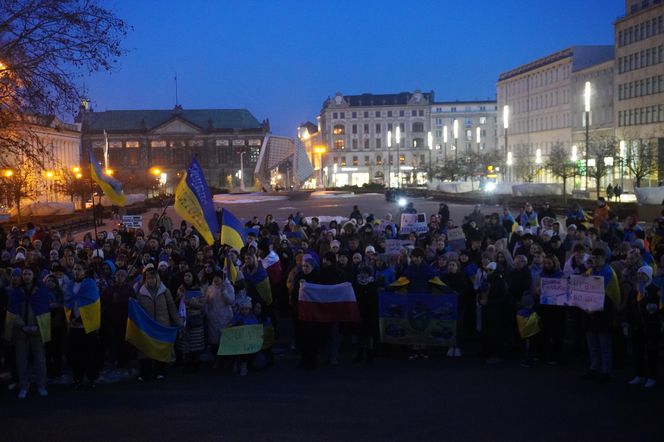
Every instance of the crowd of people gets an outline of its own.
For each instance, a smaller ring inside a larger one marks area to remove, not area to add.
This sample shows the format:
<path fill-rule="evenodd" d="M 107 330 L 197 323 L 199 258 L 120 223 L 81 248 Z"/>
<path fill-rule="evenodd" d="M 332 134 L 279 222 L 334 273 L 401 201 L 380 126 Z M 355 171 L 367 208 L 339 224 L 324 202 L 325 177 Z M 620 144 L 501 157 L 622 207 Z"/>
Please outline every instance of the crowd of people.
<path fill-rule="evenodd" d="M 639 223 L 634 215 L 621 220 L 601 198 L 591 216 L 577 205 L 558 217 L 547 202 L 537 209 L 528 203 L 517 212 L 505 207 L 493 213 L 483 213 L 478 206 L 462 220 L 453 220 L 445 203 L 428 220 L 428 232 L 404 234 L 391 214 L 380 217 L 364 213 L 356 206 L 348 218 L 324 223 L 299 211 L 280 224 L 271 215 L 246 221 L 246 245 L 239 250 L 217 243 L 211 246 L 203 244 L 198 233 L 184 222 L 177 227 L 169 216 L 153 216 L 146 230 L 122 227 L 78 240 L 72 235 L 29 224 L 25 230 L 0 228 L 0 323 L 3 336 L 0 359 L 19 398 L 26 398 L 33 384 L 40 396 L 47 396 L 49 382 L 60 383 L 70 375 L 73 389 L 93 389 L 102 371 L 126 372 L 138 366 L 137 381 L 163 380 L 173 365 L 195 374 L 203 363 L 244 376 L 273 364 L 272 339 L 258 353 L 234 358 L 216 357 L 223 330 L 238 325 L 261 324 L 300 356 L 299 368 L 316 369 L 322 356 L 331 365 L 340 364 L 340 349 L 345 342 L 354 347 L 355 363 L 372 363 L 380 344 L 378 303 L 380 291 L 421 292 L 455 291 L 459 300 L 456 344 L 446 349 L 448 357 L 459 357 L 469 352 L 476 340 L 487 363 L 496 364 L 515 354 L 526 368 L 535 363 L 560 364 L 575 348 L 588 352 L 589 368 L 583 379 L 609 382 L 613 367 L 629 360 L 634 374 L 630 384 L 655 387 L 661 330 L 661 292 L 664 287 L 664 217 L 651 224 Z M 360 323 L 318 323 L 298 320 L 298 292 L 302 281 L 318 284 L 352 283 L 360 313 Z M 129 299 L 135 298 L 148 315 L 161 325 L 180 327 L 171 364 L 150 359 L 125 341 Z M 589 313 L 578 308 L 540 304 L 540 278 L 565 278 L 571 275 L 595 275 L 603 278 L 606 292 L 603 310 Z M 524 308 L 536 313 L 539 333 L 520 337 L 516 313 Z M 97 324 L 87 313 L 86 299 L 92 299 L 99 294 L 101 316 Z M 418 345 L 410 349 L 409 359 L 427 359 L 431 350 Z M 392 239 L 409 239 L 395 254 L 386 244 Z M 461 227 L 465 240 L 448 241 L 447 232 Z M 261 283 L 263 273 L 269 280 L 269 294 Z M 51 323 L 40 321 L 48 313 Z M 417 213 L 411 203 L 407 211 Z"/>

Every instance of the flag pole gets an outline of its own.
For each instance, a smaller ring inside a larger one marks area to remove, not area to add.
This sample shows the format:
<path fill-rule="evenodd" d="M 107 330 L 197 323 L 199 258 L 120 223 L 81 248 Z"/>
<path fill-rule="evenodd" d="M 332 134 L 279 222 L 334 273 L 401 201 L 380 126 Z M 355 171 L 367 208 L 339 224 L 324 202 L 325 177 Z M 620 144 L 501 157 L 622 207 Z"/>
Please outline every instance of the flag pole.
<path fill-rule="evenodd" d="M 90 178 L 90 188 L 91 192 L 92 210 L 93 221 L 94 233 L 94 241 L 96 245 L 99 246 L 96 243 L 98 239 L 97 228 L 96 212 L 96 208 L 94 194 L 94 188 L 92 176 Z"/>

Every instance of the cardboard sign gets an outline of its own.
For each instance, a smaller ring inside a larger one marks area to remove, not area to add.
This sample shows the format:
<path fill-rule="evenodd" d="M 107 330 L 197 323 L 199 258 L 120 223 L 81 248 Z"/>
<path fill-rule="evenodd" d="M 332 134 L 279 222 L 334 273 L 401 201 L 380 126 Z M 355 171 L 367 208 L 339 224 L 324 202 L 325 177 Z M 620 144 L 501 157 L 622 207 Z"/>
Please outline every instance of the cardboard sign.
<path fill-rule="evenodd" d="M 568 278 L 541 278 L 540 283 L 541 290 L 540 295 L 540 304 L 545 305 L 568 306 L 574 306 L 590 312 L 594 312 L 603 310 L 605 296 L 604 283 L 602 276 L 593 276 L 573 275 Z"/>
<path fill-rule="evenodd" d="M 413 246 L 413 241 L 408 240 L 388 239 L 386 241 L 385 251 L 387 255 L 398 255 L 403 247 Z"/>
<path fill-rule="evenodd" d="M 221 336 L 217 355 L 224 356 L 250 354 L 260 351 L 263 345 L 263 324 L 256 324 L 254 325 L 249 325 L 230 327 L 223 330 Z"/>
<path fill-rule="evenodd" d="M 428 227 L 426 215 L 425 213 L 410 214 L 406 213 L 401 213 L 401 218 L 400 229 L 399 234 L 408 234 L 414 232 L 418 234 L 427 233 L 428 231 Z"/>
<path fill-rule="evenodd" d="M 122 223 L 128 228 L 141 228 L 143 227 L 142 220 L 142 215 L 123 215 L 122 218 Z"/>
<path fill-rule="evenodd" d="M 447 244 L 454 250 L 460 250 L 465 248 L 466 243 L 466 239 L 464 231 L 461 227 L 455 227 L 457 228 L 448 229 L 447 234 Z"/>
<path fill-rule="evenodd" d="M 541 287 L 540 298 L 540 304 L 545 305 L 556 305 L 561 306 L 570 305 L 569 283 L 567 278 L 550 278 L 542 277 L 540 280 Z"/>

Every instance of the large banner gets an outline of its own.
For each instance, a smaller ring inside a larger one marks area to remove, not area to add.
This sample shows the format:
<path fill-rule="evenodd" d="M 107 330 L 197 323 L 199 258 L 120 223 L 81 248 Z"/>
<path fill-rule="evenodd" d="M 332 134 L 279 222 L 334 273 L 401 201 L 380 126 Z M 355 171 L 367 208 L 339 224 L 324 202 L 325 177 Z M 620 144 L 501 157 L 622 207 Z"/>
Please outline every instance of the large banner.
<path fill-rule="evenodd" d="M 604 281 L 601 276 L 594 276 L 572 275 L 568 278 L 541 278 L 541 283 L 540 304 L 544 305 L 567 306 L 575 306 L 587 311 L 593 312 L 603 310 L 605 296 Z"/>
<path fill-rule="evenodd" d="M 399 232 L 401 234 L 407 234 L 413 232 L 419 234 L 428 233 L 428 227 L 426 215 L 425 213 L 410 214 L 408 213 L 401 213 L 401 220 Z"/>
<path fill-rule="evenodd" d="M 385 343 L 405 345 L 454 346 L 456 342 L 458 307 L 458 297 L 457 293 L 441 294 L 430 294 L 410 293 L 405 295 L 388 292 L 382 292 L 379 297 L 379 318 L 381 341 Z"/>

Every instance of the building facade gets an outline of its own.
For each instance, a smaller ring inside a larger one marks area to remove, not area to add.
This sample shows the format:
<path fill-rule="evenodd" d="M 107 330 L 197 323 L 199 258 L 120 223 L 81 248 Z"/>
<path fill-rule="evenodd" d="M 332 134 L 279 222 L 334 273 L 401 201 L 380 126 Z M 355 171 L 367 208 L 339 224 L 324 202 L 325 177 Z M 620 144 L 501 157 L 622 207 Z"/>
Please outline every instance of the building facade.
<path fill-rule="evenodd" d="M 653 146 L 656 151 L 658 167 L 658 176 L 652 178 L 660 180 L 664 179 L 664 2 L 660 0 L 626 0 L 626 15 L 614 22 L 615 42 L 615 95 L 614 120 L 616 124 L 616 135 L 622 142 L 621 147 L 622 155 L 629 155 L 629 149 L 634 155 L 634 150 L 640 143 L 645 142 Z"/>
<path fill-rule="evenodd" d="M 530 161 L 535 164 L 544 164 L 552 147 L 556 145 L 561 145 L 572 153 L 573 129 L 578 119 L 575 115 L 584 105 L 582 94 L 579 98 L 575 78 L 576 73 L 613 60 L 613 46 L 573 46 L 505 72 L 501 73 L 497 85 L 497 101 L 499 113 L 498 126 L 498 141 L 506 156 L 510 180 L 518 178 L 509 172 L 516 159 Z M 507 130 L 505 130 L 505 106 L 508 106 Z M 553 179 L 543 174 L 542 180 Z"/>
<path fill-rule="evenodd" d="M 470 101 L 456 101 L 436 102 L 431 105 L 431 129 L 434 143 L 432 152 L 434 165 L 439 164 L 447 159 L 452 160 L 457 155 L 469 152 L 488 152 L 497 149 L 497 104 L 495 100 Z M 457 138 L 455 143 L 455 133 L 454 128 L 457 124 Z"/>
<path fill-rule="evenodd" d="M 413 93 L 345 95 L 339 93 L 324 102 L 319 117 L 321 140 L 326 145 L 327 151 L 323 158 L 323 170 L 326 177 L 326 186 L 361 185 L 372 182 L 389 184 L 394 187 L 399 183 L 425 183 L 429 154 L 427 135 L 431 128 L 431 105 L 434 101 L 434 92 L 423 93 L 417 90 Z"/>
<path fill-rule="evenodd" d="M 267 120 L 261 123 L 246 109 L 184 109 L 178 105 L 172 110 L 116 110 L 96 112 L 83 108 L 77 119 L 82 123 L 82 148 L 84 152 L 92 148 L 98 161 L 102 161 L 106 138 L 109 146 L 109 168 L 117 173 L 119 180 L 127 182 L 141 182 L 153 172 L 169 191 L 174 187 L 193 157 L 197 157 L 204 170 L 209 187 L 230 188 L 240 187 L 240 179 L 247 187 L 255 185 L 253 173 L 264 137 L 269 131 L 269 124 Z"/>

